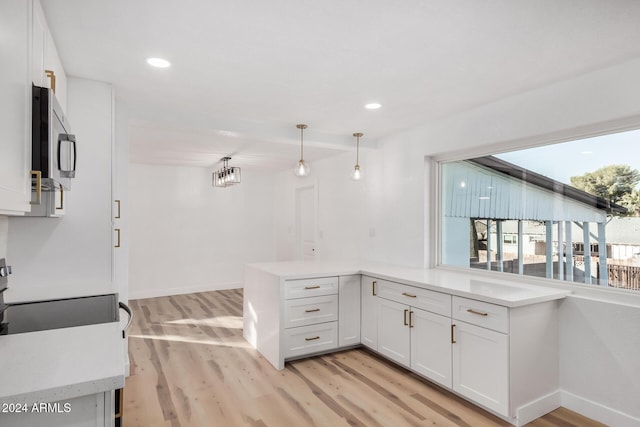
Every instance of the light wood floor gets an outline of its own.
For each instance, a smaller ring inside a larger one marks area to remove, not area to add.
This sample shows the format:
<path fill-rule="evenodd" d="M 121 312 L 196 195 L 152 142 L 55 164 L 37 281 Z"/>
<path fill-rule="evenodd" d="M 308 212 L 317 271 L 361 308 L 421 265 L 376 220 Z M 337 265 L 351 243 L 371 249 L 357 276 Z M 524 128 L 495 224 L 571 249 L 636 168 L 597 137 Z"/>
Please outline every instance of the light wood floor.
<path fill-rule="evenodd" d="M 136 320 L 129 331 L 129 350 L 131 362 L 131 376 L 127 378 L 124 399 L 124 427 L 195 426 L 271 426 L 275 427 L 336 426 L 396 427 L 409 426 L 509 426 L 505 422 L 448 392 L 365 350 L 357 349 L 287 363 L 284 371 L 277 371 L 242 338 L 242 290 L 230 290 L 130 301 Z M 530 427 L 594 427 L 603 425 L 561 408 L 529 424 Z"/>

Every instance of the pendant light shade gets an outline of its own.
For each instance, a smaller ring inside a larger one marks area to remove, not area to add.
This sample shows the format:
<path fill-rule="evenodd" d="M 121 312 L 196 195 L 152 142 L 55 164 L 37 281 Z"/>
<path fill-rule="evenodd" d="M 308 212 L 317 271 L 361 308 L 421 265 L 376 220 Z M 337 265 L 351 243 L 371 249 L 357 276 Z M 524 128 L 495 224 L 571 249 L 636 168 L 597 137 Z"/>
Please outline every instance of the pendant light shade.
<path fill-rule="evenodd" d="M 356 165 L 355 163 L 354 169 L 352 173 L 352 179 L 355 180 L 359 180 L 362 178 L 362 174 L 359 163 L 359 140 L 363 135 L 363 133 L 354 133 L 353 136 L 357 138 L 356 160 Z"/>
<path fill-rule="evenodd" d="M 300 159 L 296 166 L 294 170 L 295 175 L 299 177 L 305 177 L 309 175 L 310 170 L 308 164 L 304 161 L 303 152 L 303 134 L 304 130 L 308 127 L 306 124 L 297 124 L 296 127 L 300 129 L 301 141 L 301 154 Z"/>

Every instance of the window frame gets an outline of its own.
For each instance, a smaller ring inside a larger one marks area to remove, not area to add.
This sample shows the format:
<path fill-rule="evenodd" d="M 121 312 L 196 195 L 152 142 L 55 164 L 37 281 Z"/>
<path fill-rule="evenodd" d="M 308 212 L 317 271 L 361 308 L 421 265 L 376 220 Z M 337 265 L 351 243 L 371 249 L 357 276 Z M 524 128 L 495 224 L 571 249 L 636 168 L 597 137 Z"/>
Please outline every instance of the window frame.
<path fill-rule="evenodd" d="M 466 149 L 447 152 L 425 157 L 426 175 L 430 177 L 430 184 L 424 188 L 425 199 L 431 206 L 424 211 L 429 215 L 429 227 L 425 231 L 425 249 L 429 254 L 429 264 L 431 268 L 483 276 L 496 280 L 513 282 L 522 284 L 558 288 L 572 291 L 572 295 L 616 303 L 629 304 L 640 309 L 640 292 L 631 290 L 572 282 L 561 280 L 463 267 L 442 264 L 442 221 L 441 217 L 442 203 L 442 164 L 502 153 L 570 142 L 584 139 L 629 131 L 640 130 L 640 115 L 627 118 L 593 124 L 537 136 L 495 143 L 484 144 Z"/>

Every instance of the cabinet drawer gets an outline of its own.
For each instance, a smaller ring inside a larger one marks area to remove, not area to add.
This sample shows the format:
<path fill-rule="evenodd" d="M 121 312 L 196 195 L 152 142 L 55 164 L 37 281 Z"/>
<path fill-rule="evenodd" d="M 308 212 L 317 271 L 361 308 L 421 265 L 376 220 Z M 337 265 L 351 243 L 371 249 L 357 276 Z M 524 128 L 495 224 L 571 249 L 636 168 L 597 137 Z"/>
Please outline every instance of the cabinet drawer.
<path fill-rule="evenodd" d="M 323 296 L 286 300 L 284 305 L 285 321 L 284 327 L 287 328 L 297 327 L 319 323 L 329 322 L 338 320 L 338 295 Z"/>
<path fill-rule="evenodd" d="M 325 295 L 338 294 L 338 277 L 322 277 L 320 278 L 289 280 L 285 281 L 285 287 L 284 291 L 285 299 L 303 298 L 305 297 Z"/>
<path fill-rule="evenodd" d="M 377 295 L 383 298 L 405 304 L 431 312 L 446 316 L 451 316 L 451 295 L 411 286 L 383 280 L 379 280 L 377 284 L 378 286 Z"/>
<path fill-rule="evenodd" d="M 337 322 L 330 322 L 321 324 L 288 329 L 284 331 L 285 339 L 284 357 L 288 358 L 300 356 L 333 349 L 337 348 L 337 339 L 338 331 Z"/>
<path fill-rule="evenodd" d="M 509 313 L 507 307 L 497 305 L 480 301 L 454 296 L 453 299 L 452 318 L 504 333 L 509 333 Z"/>

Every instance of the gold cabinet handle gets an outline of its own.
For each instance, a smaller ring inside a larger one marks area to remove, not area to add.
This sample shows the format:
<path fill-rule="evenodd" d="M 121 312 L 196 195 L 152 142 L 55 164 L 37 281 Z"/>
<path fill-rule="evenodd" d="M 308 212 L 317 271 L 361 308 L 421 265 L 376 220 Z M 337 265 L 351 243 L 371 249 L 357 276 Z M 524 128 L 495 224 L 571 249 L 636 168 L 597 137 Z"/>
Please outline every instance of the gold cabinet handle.
<path fill-rule="evenodd" d="M 473 309 L 467 309 L 466 311 L 470 313 L 482 316 L 488 316 L 488 313 L 484 312 L 480 312 Z"/>
<path fill-rule="evenodd" d="M 308 309 L 304 311 L 307 313 L 318 312 L 321 310 L 318 308 L 314 308 L 316 309 Z"/>
<path fill-rule="evenodd" d="M 32 205 L 39 205 L 41 204 L 42 182 L 42 172 L 40 171 L 31 170 L 30 173 L 31 175 L 35 175 L 36 179 L 36 202 L 30 201 L 31 206 Z"/>
<path fill-rule="evenodd" d="M 55 209 L 58 210 L 63 210 L 64 208 L 64 190 L 62 186 L 60 188 L 60 206 L 56 206 Z"/>
<path fill-rule="evenodd" d="M 407 314 L 409 310 L 407 309 L 405 309 L 404 312 L 404 325 L 407 326 L 408 326 L 407 319 Z"/>
<path fill-rule="evenodd" d="M 375 296 L 377 295 L 376 289 L 377 281 L 372 281 L 372 295 Z"/>
<path fill-rule="evenodd" d="M 416 298 L 417 296 L 413 294 L 408 294 L 410 293 L 403 292 L 402 295 L 412 298 Z"/>
<path fill-rule="evenodd" d="M 120 219 L 121 217 L 121 201 L 119 200 L 115 200 L 115 202 L 117 206 L 117 212 L 114 218 L 116 219 Z"/>
<path fill-rule="evenodd" d="M 55 93 L 56 91 L 56 79 L 55 72 L 52 70 L 45 70 L 45 73 L 50 80 L 50 86 L 53 92 Z"/>
<path fill-rule="evenodd" d="M 305 341 L 310 341 L 317 340 L 321 337 L 317 336 L 314 336 L 316 337 L 305 338 Z"/>
<path fill-rule="evenodd" d="M 452 324 L 451 327 L 451 343 L 454 344 L 456 343 L 455 336 L 455 324 Z"/>
<path fill-rule="evenodd" d="M 409 327 L 412 328 L 414 327 L 413 322 L 413 316 L 414 312 L 413 311 L 409 311 Z"/>
<path fill-rule="evenodd" d="M 316 285 L 312 286 L 306 286 L 305 289 L 308 290 L 315 289 L 319 289 L 320 287 L 320 285 Z"/>
<path fill-rule="evenodd" d="M 117 243 L 113 246 L 116 248 L 120 248 L 121 246 L 121 231 L 119 228 L 115 228 L 114 231 L 116 232 L 117 238 Z"/>

